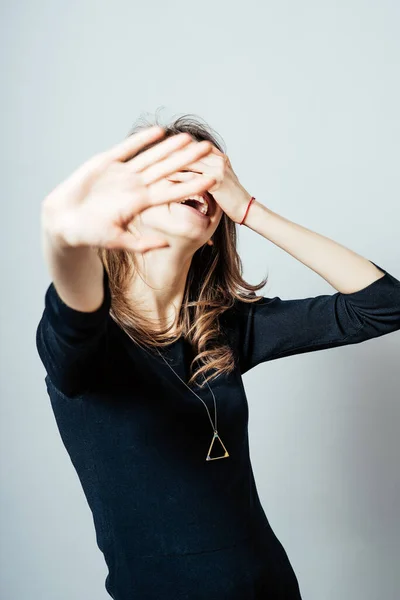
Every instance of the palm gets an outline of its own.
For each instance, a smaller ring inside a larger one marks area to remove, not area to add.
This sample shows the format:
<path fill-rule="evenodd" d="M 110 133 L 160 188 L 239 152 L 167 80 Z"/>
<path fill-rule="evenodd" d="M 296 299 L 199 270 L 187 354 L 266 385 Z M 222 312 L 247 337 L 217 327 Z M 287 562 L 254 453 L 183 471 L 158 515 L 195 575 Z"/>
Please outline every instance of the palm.
<path fill-rule="evenodd" d="M 107 152 L 97 155 L 85 163 L 51 193 L 46 200 L 55 219 L 59 235 L 71 246 L 86 245 L 129 249 L 142 252 L 152 248 L 168 245 L 162 238 L 150 238 L 135 240 L 127 229 L 128 225 L 136 215 L 147 208 L 164 203 L 181 200 L 191 194 L 202 193 L 215 183 L 215 179 L 206 177 L 177 184 L 173 184 L 166 180 L 167 176 L 210 152 L 212 145 L 208 142 L 194 142 L 188 134 L 179 134 L 157 143 L 147 150 L 140 152 L 144 148 L 162 136 L 163 130 L 153 127 L 132 136 Z"/>

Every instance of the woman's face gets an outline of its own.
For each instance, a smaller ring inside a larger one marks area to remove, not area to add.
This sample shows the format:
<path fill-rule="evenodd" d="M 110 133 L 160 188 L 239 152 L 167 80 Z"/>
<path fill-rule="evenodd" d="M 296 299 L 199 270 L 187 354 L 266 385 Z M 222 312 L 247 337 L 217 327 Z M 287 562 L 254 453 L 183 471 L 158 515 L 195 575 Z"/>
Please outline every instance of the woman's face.
<path fill-rule="evenodd" d="M 151 207 L 140 213 L 133 222 L 134 229 L 140 233 L 147 234 L 158 234 L 169 242 L 170 246 L 178 245 L 182 248 L 182 243 L 190 249 L 193 253 L 202 246 L 212 237 L 220 222 L 223 211 L 208 191 L 201 195 L 192 195 L 186 204 L 179 202 L 172 202 Z"/>

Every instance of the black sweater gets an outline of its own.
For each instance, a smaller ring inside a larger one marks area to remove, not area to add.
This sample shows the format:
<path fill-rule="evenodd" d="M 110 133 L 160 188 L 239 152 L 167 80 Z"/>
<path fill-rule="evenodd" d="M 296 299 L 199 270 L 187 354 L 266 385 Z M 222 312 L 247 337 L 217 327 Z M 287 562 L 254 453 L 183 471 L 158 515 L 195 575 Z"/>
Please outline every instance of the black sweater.
<path fill-rule="evenodd" d="M 241 375 L 260 363 L 286 356 L 363 342 L 400 329 L 400 281 L 379 266 L 384 276 L 361 290 L 349 294 L 337 293 L 301 299 L 264 298 L 253 305 L 239 301 L 221 317 L 221 329 L 234 351 L 236 368 L 233 373 L 210 382 L 217 401 L 218 431 L 230 457 L 212 461 L 205 461 L 213 432 L 205 407 L 179 380 L 161 358 L 135 344 L 109 315 L 111 300 L 107 274 L 104 270 L 104 298 L 101 308 L 91 313 L 80 312 L 64 304 L 51 283 L 45 293 L 45 308 L 37 330 L 37 349 L 47 373 L 45 382 L 61 437 L 79 478 L 93 516 L 98 546 L 103 553 L 109 570 L 105 583 L 106 589 L 115 600 L 214 600 L 284 600 L 299 600 L 300 594 L 298 583 L 286 553 L 270 526 L 259 500 L 249 455 L 248 424 L 248 406 Z M 192 351 L 186 340 L 181 338 L 161 351 L 187 383 Z M 195 388 L 214 418 L 214 406 L 209 389 Z"/>

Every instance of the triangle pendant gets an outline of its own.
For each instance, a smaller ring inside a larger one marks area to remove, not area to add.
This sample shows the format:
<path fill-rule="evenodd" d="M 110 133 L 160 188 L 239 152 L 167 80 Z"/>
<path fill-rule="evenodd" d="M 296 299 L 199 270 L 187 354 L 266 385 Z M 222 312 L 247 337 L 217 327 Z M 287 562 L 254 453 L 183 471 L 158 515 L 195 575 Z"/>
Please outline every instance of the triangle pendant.
<path fill-rule="evenodd" d="M 208 452 L 206 459 L 206 461 L 215 460 L 217 459 L 229 457 L 229 454 L 224 445 L 218 434 L 219 433 L 214 432 L 214 435 L 210 446 Z M 223 455 L 211 457 L 210 454 L 213 447 L 216 439 L 218 439 L 219 444 L 221 445 L 224 451 Z"/>

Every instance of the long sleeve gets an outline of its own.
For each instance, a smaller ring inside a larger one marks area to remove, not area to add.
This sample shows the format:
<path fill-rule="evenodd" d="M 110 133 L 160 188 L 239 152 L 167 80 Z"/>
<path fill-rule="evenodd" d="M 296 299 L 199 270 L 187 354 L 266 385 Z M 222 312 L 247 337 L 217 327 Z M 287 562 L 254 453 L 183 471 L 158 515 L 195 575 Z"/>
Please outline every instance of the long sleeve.
<path fill-rule="evenodd" d="M 400 329 L 400 281 L 394 277 L 381 267 L 370 261 L 383 272 L 384 276 L 362 289 L 352 293 L 346 294 L 340 292 L 330 295 L 320 295 L 308 298 L 283 300 L 278 296 L 271 298 L 265 297 L 261 300 L 252 304 L 239 301 L 233 315 L 237 333 L 236 345 L 240 371 L 244 373 L 260 363 L 287 356 L 358 343 L 393 332 Z"/>
<path fill-rule="evenodd" d="M 100 366 L 99 361 L 105 350 L 108 317 L 111 304 L 111 297 L 107 272 L 104 268 L 103 273 L 104 296 L 102 304 L 96 311 L 84 312 L 73 309 L 64 303 L 58 294 L 53 282 L 49 286 L 45 294 L 45 307 L 36 331 L 36 345 L 39 356 L 52 383 L 63 393 L 70 396 L 76 395 L 88 387 Z"/>

